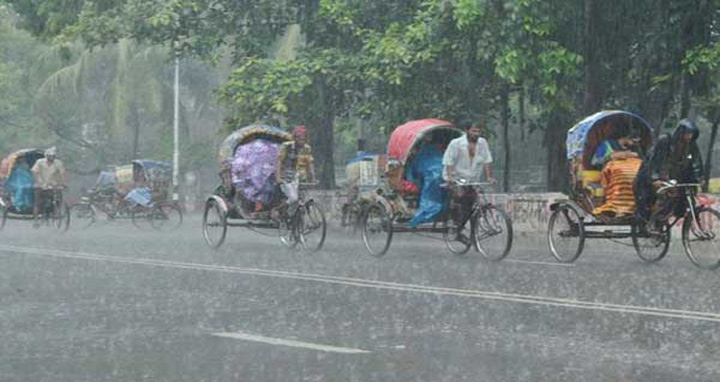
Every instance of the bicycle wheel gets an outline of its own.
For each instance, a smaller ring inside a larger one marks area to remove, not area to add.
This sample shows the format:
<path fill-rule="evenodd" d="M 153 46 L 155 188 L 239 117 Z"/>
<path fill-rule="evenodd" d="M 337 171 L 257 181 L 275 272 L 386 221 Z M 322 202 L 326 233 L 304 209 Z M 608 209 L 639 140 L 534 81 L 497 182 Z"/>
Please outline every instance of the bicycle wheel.
<path fill-rule="evenodd" d="M 218 203 L 217 201 L 211 199 L 206 203 L 203 218 L 203 236 L 207 244 L 213 249 L 219 249 L 225 241 L 227 233 L 227 215 Z"/>
<path fill-rule="evenodd" d="M 290 218 L 280 217 L 278 221 L 278 235 L 281 242 L 287 247 L 291 249 L 296 247 L 298 243 L 297 226 L 297 218 L 298 214 L 297 212 Z"/>
<path fill-rule="evenodd" d="M 156 230 L 161 231 L 170 231 L 178 229 L 182 225 L 183 217 L 180 207 L 174 203 L 159 203 L 151 210 L 149 218 L 151 226 Z"/>
<path fill-rule="evenodd" d="M 700 268 L 711 270 L 720 267 L 720 212 L 711 208 L 704 207 L 699 209 L 695 213 L 697 220 L 692 219 L 691 213 L 686 215 L 683 223 L 682 232 L 682 239 L 684 248 L 687 255 L 693 264 Z"/>
<path fill-rule="evenodd" d="M 371 255 L 379 257 L 385 254 L 389 248 L 393 236 L 392 221 L 390 214 L 386 211 L 385 207 L 380 204 L 373 204 L 367 209 L 363 219 L 362 228 L 362 238 L 366 248 Z"/>
<path fill-rule="evenodd" d="M 55 229 L 62 232 L 66 232 L 69 228 L 70 222 L 70 218 L 69 209 L 67 205 L 62 203 L 55 207 L 52 217 L 52 224 Z"/>
<path fill-rule="evenodd" d="M 443 221 L 443 239 L 448 250 L 455 255 L 463 255 L 467 253 L 471 247 L 473 242 L 472 237 L 473 233 L 472 222 L 469 220 L 463 225 L 461 229 L 456 225 L 452 219 L 448 218 Z"/>
<path fill-rule="evenodd" d="M 151 214 L 152 208 L 145 207 L 138 205 L 133 206 L 128 208 L 130 212 L 132 222 L 137 228 L 142 229 L 146 229 L 147 227 L 152 225 L 151 222 L 152 215 Z"/>
<path fill-rule="evenodd" d="M 474 222 L 473 226 L 474 232 L 474 242 L 477 250 L 487 259 L 493 261 L 500 261 L 508 255 L 511 249 L 513 241 L 513 227 L 510 219 L 504 211 L 496 206 L 492 205 L 485 206 L 474 215 Z"/>
<path fill-rule="evenodd" d="M 91 226 L 96 222 L 96 213 L 91 204 L 89 203 L 78 203 L 71 206 L 69 210 L 70 220 L 73 225 L 83 229 L 89 228 Z"/>
<path fill-rule="evenodd" d="M 656 232 L 649 232 L 645 229 L 643 223 L 637 222 L 632 225 L 631 233 L 633 245 L 638 256 L 644 261 L 649 263 L 653 263 L 658 261 L 665 257 L 668 252 L 671 238 L 671 228 L 667 223 L 663 223 Z"/>
<path fill-rule="evenodd" d="M 303 247 L 313 253 L 319 251 L 322 247 L 326 238 L 327 226 L 325 216 L 322 210 L 313 202 L 309 202 L 300 207 L 298 219 L 298 229 L 300 241 Z"/>
<path fill-rule="evenodd" d="M 583 223 L 577 211 L 572 207 L 568 205 L 561 205 L 551 214 L 548 225 L 548 243 L 552 254 L 559 262 L 566 263 L 570 263 L 576 260 L 582 252 L 584 245 L 585 235 Z"/>

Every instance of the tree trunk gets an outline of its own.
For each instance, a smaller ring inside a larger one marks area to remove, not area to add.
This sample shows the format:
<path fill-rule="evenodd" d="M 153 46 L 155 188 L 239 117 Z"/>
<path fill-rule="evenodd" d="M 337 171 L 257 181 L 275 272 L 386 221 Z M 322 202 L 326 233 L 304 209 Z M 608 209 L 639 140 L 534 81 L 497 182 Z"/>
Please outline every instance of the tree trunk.
<path fill-rule="evenodd" d="M 501 91 L 501 121 L 503 129 L 504 160 L 503 177 L 503 190 L 506 194 L 510 191 L 511 155 L 511 147 L 509 135 L 510 106 L 509 103 L 509 85 L 503 84 Z"/>
<path fill-rule="evenodd" d="M 132 104 L 129 111 L 129 120 L 130 126 L 132 130 L 132 140 L 131 155 L 131 159 L 138 159 L 140 154 L 139 149 L 141 127 L 140 126 L 140 121 L 136 105 Z"/>
<path fill-rule="evenodd" d="M 585 0 L 585 31 L 584 46 L 585 68 L 585 93 L 583 107 L 584 115 L 589 115 L 597 111 L 601 107 L 603 99 L 603 93 L 600 63 L 598 59 L 598 51 L 601 45 L 597 39 L 602 35 L 598 33 L 598 24 L 600 19 L 599 4 L 597 0 Z"/>
<path fill-rule="evenodd" d="M 317 105 L 316 112 L 321 115 L 316 126 L 312 127 L 315 132 L 313 141 L 314 149 L 315 167 L 319 180 L 321 186 L 326 189 L 335 188 L 334 151 L 334 130 L 334 112 L 333 101 L 328 98 L 327 91 L 327 87 L 323 79 L 319 79 L 316 85 L 317 97 Z"/>
<path fill-rule="evenodd" d="M 704 177 L 706 181 L 703 186 L 703 191 L 707 193 L 709 186 L 709 180 L 711 176 L 712 166 L 712 159 L 715 142 L 717 136 L 718 130 L 720 123 L 720 118 L 716 117 L 713 122 L 712 126 L 711 135 L 705 160 Z"/>
<path fill-rule="evenodd" d="M 550 115 L 549 122 L 549 126 L 546 128 L 544 144 L 546 148 L 547 156 L 547 185 L 548 191 L 554 192 L 567 190 L 568 174 L 568 168 L 566 156 L 566 133 L 569 128 L 570 118 L 561 111 L 555 111 Z"/>
<path fill-rule="evenodd" d="M 521 141 L 525 141 L 526 137 L 526 133 L 525 129 L 526 129 L 525 123 L 526 119 L 525 106 L 525 89 L 522 85 L 519 90 L 518 107 L 519 105 L 519 127 L 521 134 Z"/>

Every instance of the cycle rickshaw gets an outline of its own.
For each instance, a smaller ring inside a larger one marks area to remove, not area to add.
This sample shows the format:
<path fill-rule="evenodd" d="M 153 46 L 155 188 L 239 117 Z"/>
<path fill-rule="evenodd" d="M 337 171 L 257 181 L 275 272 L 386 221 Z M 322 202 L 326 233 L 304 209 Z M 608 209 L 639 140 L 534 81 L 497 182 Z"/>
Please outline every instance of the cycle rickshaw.
<path fill-rule="evenodd" d="M 586 239 L 630 239 L 637 254 L 642 260 L 650 263 L 660 261 L 669 251 L 672 227 L 682 219 L 682 241 L 687 255 L 694 264 L 702 268 L 712 269 L 720 266 L 720 248 L 715 230 L 720 229 L 720 213 L 710 208 L 698 205 L 696 198 L 699 184 L 679 184 L 671 180 L 657 191 L 659 197 L 668 197 L 673 190 L 682 190 L 688 207 L 683 218 L 673 218 L 670 212 L 656 217 L 659 227 L 651 230 L 631 214 L 614 217 L 606 217 L 596 214 L 596 208 L 604 203 L 604 191 L 601 178 L 610 174 L 593 165 L 591 159 L 600 144 L 616 134 L 617 129 L 628 128 L 639 132 L 639 148 L 648 152 L 652 145 L 653 130 L 650 124 L 640 116 L 624 111 L 615 110 L 598 112 L 584 119 L 571 128 L 567 134 L 567 158 L 569 162 L 570 178 L 569 200 L 552 204 L 547 236 L 551 253 L 560 262 L 569 263 L 575 261 L 583 251 Z"/>
<path fill-rule="evenodd" d="M 35 200 L 34 179 L 31 169 L 37 161 L 45 156 L 44 151 L 36 149 L 23 149 L 10 154 L 0 162 L 0 181 L 4 182 L 0 195 L 0 207 L 2 214 L 0 225 L 0 229 L 4 228 L 8 220 L 34 220 L 34 207 L 39 201 Z M 70 223 L 70 217 L 67 206 L 64 202 L 62 196 L 63 186 L 45 190 L 49 191 L 53 196 L 45 199 L 43 205 L 39 206 L 39 217 L 45 225 L 50 226 L 62 231 L 67 230 Z"/>
<path fill-rule="evenodd" d="M 283 244 L 290 248 L 299 246 L 312 252 L 319 251 L 322 247 L 326 237 L 327 225 L 324 213 L 317 205 L 313 199 L 307 197 L 306 188 L 315 185 L 310 183 L 299 183 L 299 200 L 296 206 L 287 206 L 275 181 L 275 173 L 278 149 L 281 144 L 292 139 L 290 134 L 276 127 L 261 125 L 253 125 L 239 129 L 227 137 L 221 145 L 219 152 L 220 176 L 220 184 L 212 195 L 207 198 L 203 216 L 203 235 L 206 242 L 212 249 L 219 249 L 226 239 L 228 227 L 242 227 L 261 234 L 278 237 Z M 273 229 L 273 234 L 264 233 Z"/>
<path fill-rule="evenodd" d="M 177 229 L 182 225 L 183 217 L 182 210 L 178 204 L 170 199 L 170 193 L 172 177 L 172 164 L 168 162 L 145 159 L 132 161 L 129 165 L 113 166 L 111 170 L 101 172 L 94 187 L 86 191 L 77 203 L 70 207 L 70 213 L 79 226 L 86 228 L 97 222 L 99 213 L 104 213 L 107 220 L 130 219 L 137 228 L 143 228 L 146 222 L 156 230 L 166 230 Z"/>
<path fill-rule="evenodd" d="M 408 122 L 396 128 L 390 136 L 387 153 L 388 163 L 384 178 L 385 185 L 365 194 L 365 211 L 360 225 L 363 243 L 370 254 L 378 257 L 383 255 L 388 251 L 394 234 L 403 233 L 410 233 L 443 240 L 448 250 L 457 255 L 466 254 L 473 245 L 484 257 L 498 262 L 509 253 L 512 243 L 513 232 L 511 221 L 502 209 L 488 202 L 482 189 L 488 184 L 462 182 L 452 186 L 459 187 L 466 187 L 475 191 L 477 197 L 465 223 L 458 226 L 451 216 L 456 206 L 451 202 L 444 206 L 444 211 L 431 222 L 414 227 L 409 224 L 409 212 L 417 207 L 422 193 L 406 179 L 406 174 L 416 154 L 428 142 L 425 137 L 430 137 L 432 144 L 438 144 L 444 151 L 451 140 L 463 135 L 462 131 L 447 121 L 436 119 L 425 119 Z M 443 185 L 445 193 L 448 185 Z"/>

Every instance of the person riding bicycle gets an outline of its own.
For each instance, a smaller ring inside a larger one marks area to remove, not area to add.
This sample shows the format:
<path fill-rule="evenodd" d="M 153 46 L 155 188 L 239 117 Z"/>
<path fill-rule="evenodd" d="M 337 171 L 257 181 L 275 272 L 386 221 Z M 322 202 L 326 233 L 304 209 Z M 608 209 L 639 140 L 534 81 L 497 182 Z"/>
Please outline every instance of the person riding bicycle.
<path fill-rule="evenodd" d="M 297 126 L 293 131 L 293 141 L 284 142 L 279 148 L 278 153 L 278 159 L 275 177 L 277 183 L 286 199 L 281 207 L 286 207 L 295 208 L 299 199 L 298 189 L 300 182 L 312 182 L 316 179 L 313 164 L 314 160 L 311 147 L 308 143 L 308 129 L 304 126 Z"/>
<path fill-rule="evenodd" d="M 474 188 L 462 187 L 456 187 L 453 183 L 457 180 L 462 180 L 470 182 L 480 182 L 484 178 L 487 182 L 492 184 L 496 183 L 492 173 L 492 155 L 487 141 L 481 137 L 486 129 L 484 123 L 465 123 L 466 134 L 451 141 L 444 155 L 443 160 L 444 169 L 443 178 L 450 187 L 451 193 L 451 200 L 459 207 L 453 209 L 454 214 L 453 218 L 458 226 L 462 227 L 468 220 L 477 196 Z"/>
<path fill-rule="evenodd" d="M 35 196 L 34 201 L 33 216 L 35 220 L 34 226 L 38 227 L 40 222 L 37 220 L 40 210 L 40 206 L 44 206 L 47 202 L 55 197 L 61 198 L 61 193 L 60 188 L 67 188 L 67 174 L 62 162 L 57 158 L 57 149 L 53 147 L 46 150 L 44 154 L 44 158 L 37 160 L 31 170 L 34 177 L 34 184 Z"/>
<path fill-rule="evenodd" d="M 657 190 L 669 181 L 675 180 L 679 183 L 698 183 L 702 178 L 703 163 L 700 151 L 696 141 L 699 135 L 699 130 L 696 124 L 688 119 L 682 119 L 672 134 L 661 137 L 653 149 L 648 160 L 644 162 L 638 173 L 635 183 L 635 193 L 636 217 L 647 223 L 653 230 L 658 222 L 653 218 L 671 212 L 676 216 L 682 216 L 687 208 L 684 196 L 684 190 L 679 190 L 666 198 L 658 198 Z"/>

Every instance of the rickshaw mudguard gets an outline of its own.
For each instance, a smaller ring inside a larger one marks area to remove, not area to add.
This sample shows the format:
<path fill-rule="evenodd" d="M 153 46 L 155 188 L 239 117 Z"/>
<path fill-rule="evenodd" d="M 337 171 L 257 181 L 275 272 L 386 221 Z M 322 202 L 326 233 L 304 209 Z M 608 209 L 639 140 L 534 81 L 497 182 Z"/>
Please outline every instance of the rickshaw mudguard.
<path fill-rule="evenodd" d="M 225 199 L 218 195 L 210 195 L 206 200 L 206 205 L 210 202 L 212 201 L 218 204 L 226 216 L 229 212 L 229 208 Z"/>

